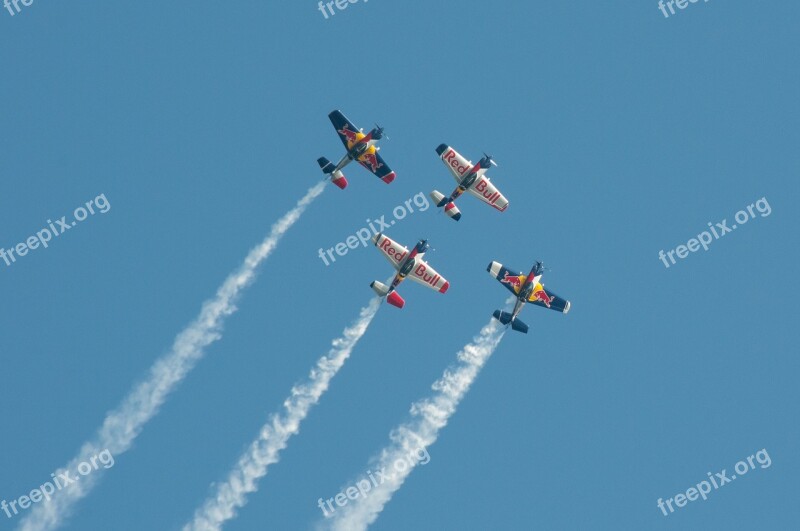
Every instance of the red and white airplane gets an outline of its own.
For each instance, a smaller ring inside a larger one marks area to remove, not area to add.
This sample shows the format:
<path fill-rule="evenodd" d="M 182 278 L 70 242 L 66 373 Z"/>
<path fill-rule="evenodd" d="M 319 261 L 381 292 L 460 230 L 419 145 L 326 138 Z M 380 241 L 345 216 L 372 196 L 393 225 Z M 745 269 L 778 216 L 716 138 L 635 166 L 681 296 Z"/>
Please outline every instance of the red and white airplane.
<path fill-rule="evenodd" d="M 371 283 L 370 287 L 381 297 L 385 297 L 388 303 L 399 308 L 403 307 L 405 303 L 404 299 L 395 291 L 397 287 L 405 278 L 409 278 L 441 293 L 445 293 L 449 287 L 449 282 L 435 271 L 432 267 L 423 260 L 423 256 L 429 247 L 427 240 L 421 239 L 411 251 L 380 232 L 372 238 L 374 244 L 393 266 L 398 271 L 389 287 L 376 280 Z"/>
<path fill-rule="evenodd" d="M 445 144 L 440 144 L 436 150 L 442 160 L 458 183 L 456 188 L 448 198 L 437 190 L 431 191 L 430 196 L 437 207 L 443 207 L 446 214 L 457 222 L 461 217 L 461 213 L 453 202 L 465 191 L 500 211 L 505 211 L 508 206 L 509 202 L 497 189 L 485 175 L 488 168 L 496 164 L 489 155 L 485 154 L 476 165 L 462 156 L 451 147 Z"/>

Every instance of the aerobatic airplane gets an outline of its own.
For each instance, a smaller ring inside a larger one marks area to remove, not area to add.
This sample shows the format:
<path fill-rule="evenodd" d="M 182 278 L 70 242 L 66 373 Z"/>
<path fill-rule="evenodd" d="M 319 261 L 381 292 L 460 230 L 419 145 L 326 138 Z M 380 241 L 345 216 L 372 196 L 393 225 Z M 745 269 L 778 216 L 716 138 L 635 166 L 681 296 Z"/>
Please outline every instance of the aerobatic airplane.
<path fill-rule="evenodd" d="M 570 310 L 570 302 L 563 299 L 545 288 L 540 281 L 544 269 L 542 262 L 537 261 L 527 276 L 522 273 L 516 273 L 506 268 L 500 263 L 493 261 L 487 266 L 487 271 L 517 297 L 512 313 L 496 310 L 492 315 L 504 325 L 511 324 L 513 330 L 524 333 L 528 332 L 528 326 L 517 318 L 523 306 L 529 302 L 539 306 L 559 311 L 565 314 Z"/>
<path fill-rule="evenodd" d="M 429 246 L 427 240 L 423 239 L 419 241 L 411 251 L 381 233 L 377 233 L 372 239 L 374 244 L 394 267 L 398 271 L 389 287 L 376 280 L 371 283 L 370 287 L 381 297 L 385 297 L 388 303 L 399 308 L 403 307 L 405 303 L 404 299 L 394 290 L 405 278 L 409 278 L 441 293 L 445 293 L 449 287 L 449 282 L 441 276 L 429 265 L 422 259 Z"/>
<path fill-rule="evenodd" d="M 437 190 L 431 191 L 430 196 L 437 207 L 444 207 L 444 212 L 451 218 L 457 221 L 461 218 L 461 214 L 454 202 L 465 190 L 484 202 L 502 212 L 508 207 L 509 202 L 497 189 L 484 174 L 491 165 L 497 166 L 490 155 L 485 155 L 474 165 L 449 146 L 441 143 L 436 149 L 439 156 L 450 171 L 458 184 L 454 191 L 447 197 Z"/>
<path fill-rule="evenodd" d="M 341 170 L 355 159 L 368 170 L 388 184 L 392 182 L 396 176 L 378 153 L 380 148 L 375 144 L 383 137 L 384 128 L 377 126 L 367 134 L 363 134 L 363 129 L 356 128 L 339 110 L 334 110 L 328 115 L 331 121 L 347 151 L 338 164 L 334 166 L 325 156 L 318 159 L 318 163 L 325 174 L 330 176 L 333 183 L 341 189 L 347 187 L 347 181 Z"/>

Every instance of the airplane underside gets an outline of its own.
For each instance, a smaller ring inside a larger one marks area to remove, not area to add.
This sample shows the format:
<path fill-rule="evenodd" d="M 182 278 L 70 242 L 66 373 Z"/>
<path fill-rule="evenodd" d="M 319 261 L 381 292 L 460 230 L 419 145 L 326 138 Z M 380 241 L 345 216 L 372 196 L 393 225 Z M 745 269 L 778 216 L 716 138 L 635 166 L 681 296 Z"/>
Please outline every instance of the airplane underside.
<path fill-rule="evenodd" d="M 513 316 L 513 314 L 499 310 L 497 310 L 493 313 L 493 317 L 505 325 L 509 325 L 510 324 L 513 330 L 524 333 L 528 333 L 529 326 L 517 318 Z"/>
<path fill-rule="evenodd" d="M 527 324 L 518 319 L 517 317 L 525 303 L 524 300 L 517 299 L 512 313 L 497 310 L 493 313 L 493 317 L 499 320 L 502 324 L 506 325 L 510 324 L 513 330 L 524 333 L 527 333 L 529 328 Z"/>

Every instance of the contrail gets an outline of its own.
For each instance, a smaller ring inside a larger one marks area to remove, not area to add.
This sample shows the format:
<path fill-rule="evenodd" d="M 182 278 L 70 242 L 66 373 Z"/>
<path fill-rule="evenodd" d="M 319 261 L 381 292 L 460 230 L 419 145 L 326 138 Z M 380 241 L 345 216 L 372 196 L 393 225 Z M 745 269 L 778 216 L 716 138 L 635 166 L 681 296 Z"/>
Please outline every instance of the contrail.
<path fill-rule="evenodd" d="M 498 321 L 492 319 L 471 342 L 457 354 L 458 362 L 445 370 L 443 376 L 432 385 L 433 395 L 412 404 L 411 409 L 412 419 L 394 429 L 390 435 L 391 443 L 382 450 L 371 470 L 384 470 L 386 474 L 373 488 L 362 497 L 351 500 L 344 507 L 332 506 L 335 511 L 330 520 L 323 522 L 322 526 L 338 531 L 363 531 L 377 519 L 383 508 L 402 485 L 417 463 L 408 464 L 408 456 L 428 447 L 436 441 L 440 430 L 444 427 L 484 365 L 499 344 L 506 330 Z M 393 465 L 401 461 L 405 464 L 402 468 Z"/>
<path fill-rule="evenodd" d="M 302 421 L 327 389 L 331 380 L 346 361 L 352 350 L 363 335 L 379 309 L 381 299 L 376 297 L 366 306 L 362 308 L 358 319 L 343 331 L 342 336 L 334 340 L 329 353 L 319 359 L 305 382 L 292 388 L 290 395 L 284 402 L 282 415 L 274 414 L 261 429 L 258 436 L 240 458 L 229 474 L 226 481 L 218 486 L 214 495 L 208 498 L 201 508 L 196 511 L 192 521 L 184 526 L 183 531 L 219 531 L 223 524 L 236 516 L 237 509 L 247 504 L 247 494 L 257 491 L 258 481 L 267 474 L 267 467 L 279 460 L 279 452 L 286 447 L 289 439 L 298 432 Z"/>
<path fill-rule="evenodd" d="M 203 356 L 205 347 L 220 338 L 225 318 L 236 311 L 235 303 L 242 290 L 253 281 L 258 267 L 275 249 L 281 238 L 300 217 L 310 203 L 324 191 L 326 185 L 324 181 L 312 187 L 296 205 L 271 227 L 270 234 L 249 252 L 242 265 L 224 281 L 213 298 L 204 302 L 200 313 L 192 323 L 178 334 L 170 351 L 154 363 L 147 378 L 135 386 L 116 409 L 108 414 L 94 439 L 84 443 L 77 456 L 56 473 L 68 473 L 74 477 L 78 465 L 105 449 L 116 457 L 128 450 L 146 423 L 156 414 L 168 395 Z M 18 527 L 18 531 L 42 531 L 58 528 L 70 514 L 75 503 L 89 493 L 101 475 L 97 469 L 93 474 L 81 477 L 55 493 L 51 500 L 36 504 Z"/>

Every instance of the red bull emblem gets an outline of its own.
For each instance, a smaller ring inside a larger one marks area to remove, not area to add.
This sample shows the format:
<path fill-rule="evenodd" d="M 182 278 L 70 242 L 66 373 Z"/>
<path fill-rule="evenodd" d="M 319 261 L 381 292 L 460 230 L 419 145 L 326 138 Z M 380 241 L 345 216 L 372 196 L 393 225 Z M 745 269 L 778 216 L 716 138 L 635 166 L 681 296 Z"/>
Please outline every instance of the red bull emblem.
<path fill-rule="evenodd" d="M 521 288 L 522 283 L 520 277 L 517 275 L 512 275 L 506 272 L 504 278 L 500 279 L 500 282 L 509 284 L 517 288 Z"/>
<path fill-rule="evenodd" d="M 552 297 L 548 296 L 548 294 L 543 290 L 538 290 L 534 292 L 534 296 L 539 300 L 545 304 L 548 308 L 550 308 L 552 301 Z"/>
<path fill-rule="evenodd" d="M 342 135 L 345 136 L 349 143 L 353 143 L 357 142 L 357 132 L 349 130 L 348 126 L 346 124 L 342 129 L 337 131 Z"/>
<path fill-rule="evenodd" d="M 383 165 L 379 163 L 375 154 L 373 153 L 364 153 L 361 158 L 361 162 L 370 168 L 373 173 L 377 171 Z"/>

